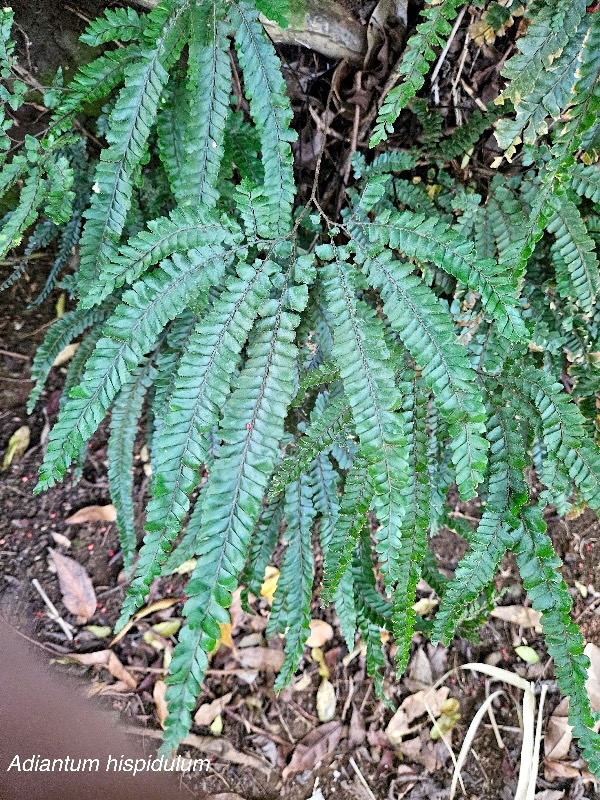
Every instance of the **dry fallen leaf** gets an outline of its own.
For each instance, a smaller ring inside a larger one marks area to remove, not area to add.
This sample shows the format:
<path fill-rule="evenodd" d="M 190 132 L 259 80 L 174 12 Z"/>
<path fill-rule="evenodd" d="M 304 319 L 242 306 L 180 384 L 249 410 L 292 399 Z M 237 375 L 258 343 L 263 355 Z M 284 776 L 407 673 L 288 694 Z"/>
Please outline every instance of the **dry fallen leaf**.
<path fill-rule="evenodd" d="M 114 522 L 117 518 L 117 513 L 114 505 L 108 504 L 106 505 L 91 505 L 80 509 L 65 520 L 66 524 L 80 524 L 92 522 Z"/>
<path fill-rule="evenodd" d="M 243 667 L 260 671 L 277 672 L 281 669 L 284 659 L 284 652 L 273 648 L 263 647 L 248 647 L 236 653 L 236 657 Z"/>
<path fill-rule="evenodd" d="M 73 614 L 81 618 L 84 622 L 94 615 L 97 604 L 95 592 L 91 581 L 84 567 L 73 559 L 63 555 L 56 550 L 49 548 L 51 558 L 56 568 L 63 602 L 67 609 Z"/>
<path fill-rule="evenodd" d="M 447 700 L 449 692 L 448 687 L 440 687 L 439 689 L 431 691 L 422 690 L 405 698 L 401 705 L 390 721 L 385 732 L 391 743 L 396 746 L 402 742 L 402 738 L 409 733 L 412 722 L 427 713 L 427 706 L 436 719 L 440 714 L 443 703 Z"/>
<path fill-rule="evenodd" d="M 535 794 L 534 800 L 562 800 L 566 793 L 562 790 L 554 790 L 546 789 L 542 791 Z"/>
<path fill-rule="evenodd" d="M 590 660 L 590 666 L 588 670 L 588 679 L 585 687 L 590 699 L 591 706 L 593 711 L 600 711 L 600 647 L 592 643 L 588 643 L 585 647 L 584 652 Z"/>
<path fill-rule="evenodd" d="M 67 655 L 69 659 L 86 666 L 98 666 L 105 667 L 117 680 L 121 681 L 126 685 L 128 689 L 135 689 L 138 683 L 123 665 L 113 651 L 109 649 L 99 651 L 79 654 L 75 653 Z"/>
<path fill-rule="evenodd" d="M 79 343 L 72 343 L 65 346 L 59 353 L 52 364 L 53 367 L 58 367 L 66 363 L 72 359 L 79 346 Z"/>
<path fill-rule="evenodd" d="M 330 680 L 324 679 L 321 683 L 317 692 L 316 703 L 316 708 L 318 717 L 321 722 L 330 722 L 334 718 L 336 710 L 336 697 L 335 690 Z"/>
<path fill-rule="evenodd" d="M 165 682 L 161 680 L 157 680 L 154 685 L 153 696 L 158 720 L 162 728 L 164 728 L 164 723 L 168 714 L 166 699 L 166 694 L 167 686 Z"/>
<path fill-rule="evenodd" d="M 305 644 L 310 648 L 321 647 L 333 638 L 334 632 L 332 626 L 328 623 L 319 619 L 313 619 L 310 623 L 310 630 L 311 632 Z"/>
<path fill-rule="evenodd" d="M 58 533 L 52 533 L 52 537 L 55 543 L 60 546 L 67 548 L 71 547 L 71 540 L 67 537 L 62 534 Z"/>
<path fill-rule="evenodd" d="M 321 761 L 329 755 L 334 752 L 340 740 L 342 732 L 342 726 L 339 720 L 322 725 L 311 731 L 297 744 L 290 762 L 281 773 L 284 781 L 292 774 L 312 769 Z"/>
<path fill-rule="evenodd" d="M 551 716 L 546 727 L 544 742 L 544 754 L 546 759 L 550 761 L 558 761 L 564 759 L 568 756 L 572 740 L 572 729 L 568 722 L 568 699 L 564 698 L 557 707 Z"/>
<path fill-rule="evenodd" d="M 413 611 L 420 616 L 425 616 L 435 609 L 439 604 L 439 600 L 436 598 L 420 598 L 413 606 Z"/>
<path fill-rule="evenodd" d="M 400 743 L 397 749 L 405 756 L 407 760 L 421 764 L 428 772 L 435 772 L 443 768 L 450 755 L 448 748 L 443 741 L 434 742 L 430 739 L 428 730 L 422 730 L 419 736 L 409 739 Z M 452 732 L 446 738 L 447 742 L 452 737 Z"/>
<path fill-rule="evenodd" d="M 199 726 L 210 726 L 217 716 L 220 715 L 223 710 L 228 704 L 232 698 L 233 694 L 234 693 L 230 692 L 221 697 L 217 698 L 211 702 L 200 705 L 194 717 L 194 723 Z"/>
<path fill-rule="evenodd" d="M 491 616 L 514 624 L 524 628 L 533 627 L 537 633 L 542 633 L 541 621 L 541 614 L 533 609 L 522 605 L 510 605 L 506 606 L 499 606 L 492 610 L 490 614 Z"/>
<path fill-rule="evenodd" d="M 6 452 L 5 453 L 0 471 L 6 471 L 13 461 L 17 461 L 26 451 L 30 443 L 30 428 L 25 425 L 18 428 L 9 439 Z"/>

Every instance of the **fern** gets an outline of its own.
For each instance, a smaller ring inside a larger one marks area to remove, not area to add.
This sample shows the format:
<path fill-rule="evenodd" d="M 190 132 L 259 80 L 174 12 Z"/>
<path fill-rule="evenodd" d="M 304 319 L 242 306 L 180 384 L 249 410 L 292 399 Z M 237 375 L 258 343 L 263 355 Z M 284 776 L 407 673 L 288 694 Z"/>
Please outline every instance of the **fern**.
<path fill-rule="evenodd" d="M 571 722 L 591 767 L 599 773 L 598 745 L 584 689 L 586 663 L 541 514 L 550 502 L 562 514 L 574 504 L 600 509 L 600 458 L 597 415 L 598 287 L 600 104 L 600 15 L 577 2 L 538 0 L 527 5 L 515 53 L 503 67 L 506 88 L 486 112 L 474 110 L 463 126 L 447 133 L 443 112 L 430 106 L 424 91 L 430 66 L 451 35 L 462 36 L 463 2 L 427 2 L 385 87 L 376 123 L 364 114 L 343 193 L 322 183 L 332 172 L 329 158 L 349 158 L 344 115 L 336 117 L 334 150 L 325 131 L 320 169 L 309 179 L 292 143 L 313 133 L 307 115 L 294 116 L 284 76 L 291 74 L 263 30 L 263 15 L 283 26 L 299 8 L 285 0 L 163 0 L 148 14 L 113 8 L 89 24 L 81 41 L 102 50 L 63 87 L 59 74 L 46 94 L 48 128 L 11 145 L 7 113 L 0 120 L 1 254 L 14 250 L 3 285 L 15 284 L 33 253 L 54 246 L 41 303 L 59 276 L 75 307 L 52 325 L 32 364 L 31 410 L 58 355 L 68 343 L 77 342 L 36 491 L 81 472 L 88 442 L 109 412 L 108 473 L 125 565 L 132 572 L 137 546 L 131 466 L 141 420 L 153 469 L 140 552 L 118 623 L 120 629 L 144 602 L 154 579 L 196 559 L 185 592 L 184 621 L 169 669 L 164 752 L 176 747 L 188 732 L 210 655 L 228 618 L 233 592 L 242 584 L 245 605 L 260 594 L 266 566 L 284 555 L 266 633 L 285 636 L 285 662 L 275 686 L 279 690 L 296 671 L 309 628 L 319 548 L 323 563 L 321 602 L 333 604 L 349 650 L 358 630 L 366 646 L 366 666 L 383 698 L 383 628 L 394 636 L 398 672 L 407 666 L 414 631 L 447 642 L 455 633 L 473 638 L 495 599 L 493 581 L 504 554 L 513 552 L 533 606 L 539 610 L 560 688 L 570 696 Z M 16 110 L 24 98 L 11 39 L 12 13 L 0 10 L 0 95 L 6 109 Z M 450 579 L 439 574 L 428 539 L 446 524 L 466 539 L 469 549 Z M 436 621 L 416 619 L 413 606 L 421 575 L 441 597 Z M 420 132 L 405 149 L 391 149 L 386 140 L 404 108 Z M 455 488 L 482 513 L 474 527 L 455 516 Z M 487 159 L 486 132 L 493 124 L 502 152 L 491 173 L 475 162 Z M 497 31 L 509 20 L 507 9 L 492 3 L 484 18 Z M 94 115 L 96 141 L 77 132 Z M 363 149 L 364 135 L 380 146 L 373 156 Z M 529 506 L 532 481 L 542 486 Z"/>
<path fill-rule="evenodd" d="M 435 47 L 443 45 L 452 28 L 451 23 L 462 4 L 460 0 L 442 0 L 438 2 L 427 0 L 426 5 L 421 13 L 424 20 L 417 27 L 416 31 L 409 40 L 404 53 L 394 71 L 394 79 L 403 81 L 386 96 L 380 110 L 370 142 L 371 147 L 381 143 L 393 129 L 393 125 L 402 110 L 424 84 L 430 63 L 435 57 Z"/>

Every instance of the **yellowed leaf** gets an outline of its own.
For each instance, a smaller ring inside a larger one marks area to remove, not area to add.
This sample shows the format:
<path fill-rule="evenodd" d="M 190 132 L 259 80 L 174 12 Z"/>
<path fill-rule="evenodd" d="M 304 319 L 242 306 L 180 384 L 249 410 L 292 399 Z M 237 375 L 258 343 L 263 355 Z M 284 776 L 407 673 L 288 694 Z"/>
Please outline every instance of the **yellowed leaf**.
<path fill-rule="evenodd" d="M 211 734 L 215 736 L 220 736 L 223 730 L 223 720 L 221 715 L 219 714 L 213 721 L 209 727 Z"/>
<path fill-rule="evenodd" d="M 175 635 L 181 627 L 182 621 L 181 619 L 171 619 L 152 625 L 152 630 L 164 637 L 168 638 Z"/>
<path fill-rule="evenodd" d="M 111 630 L 110 626 L 106 626 L 88 625 L 84 629 L 93 634 L 97 638 L 107 638 L 111 634 Z"/>
<path fill-rule="evenodd" d="M 59 353 L 52 364 L 53 367 L 58 367 L 66 363 L 72 359 L 79 346 L 79 343 L 72 343 L 65 346 Z"/>
<path fill-rule="evenodd" d="M 164 724 L 168 714 L 166 698 L 166 693 L 167 687 L 165 682 L 161 680 L 157 680 L 154 685 L 153 692 L 153 698 L 159 723 L 164 729 Z"/>
<path fill-rule="evenodd" d="M 438 598 L 420 598 L 413 606 L 413 611 L 420 616 L 425 616 L 430 613 L 438 606 L 439 602 Z"/>
<path fill-rule="evenodd" d="M 13 433 L 8 442 L 7 449 L 5 453 L 0 471 L 6 471 L 13 461 L 18 461 L 21 456 L 25 453 L 30 443 L 30 428 L 26 425 L 20 427 Z"/>
<path fill-rule="evenodd" d="M 336 708 L 336 697 L 335 690 L 331 682 L 327 679 L 323 679 L 317 692 L 316 703 L 317 714 L 320 722 L 329 722 L 334 719 Z"/>
<path fill-rule="evenodd" d="M 104 505 L 92 505 L 81 508 L 76 512 L 65 520 L 66 524 L 82 524 L 92 522 L 114 522 L 117 518 L 116 507 L 112 504 Z"/>
<path fill-rule="evenodd" d="M 64 605 L 71 613 L 85 621 L 92 617 L 96 609 L 97 603 L 95 592 L 91 580 L 84 567 L 73 559 L 63 555 L 56 550 L 49 548 L 51 558 L 56 568 L 59 581 L 59 585 Z"/>
<path fill-rule="evenodd" d="M 229 692 L 221 697 L 217 698 L 211 702 L 200 705 L 194 717 L 194 723 L 199 726 L 210 726 L 217 716 L 221 714 L 223 710 L 229 703 L 233 697 L 233 693 Z"/>
<path fill-rule="evenodd" d="M 310 648 L 321 647 L 333 638 L 334 632 L 332 626 L 325 621 L 318 619 L 312 619 L 309 626 L 311 632 L 305 644 Z"/>
<path fill-rule="evenodd" d="M 123 638 L 130 629 L 136 625 L 139 620 L 156 612 L 167 609 L 180 602 L 178 598 L 163 598 L 162 600 L 156 601 L 137 612 L 134 616 L 112 639 L 110 645 L 111 647 Z"/>
<path fill-rule="evenodd" d="M 533 609 L 522 605 L 509 605 L 507 606 L 498 606 L 491 611 L 490 615 L 498 619 L 526 628 L 534 628 L 539 634 L 542 630 L 541 625 L 541 614 Z"/>
<path fill-rule="evenodd" d="M 280 571 L 276 568 L 274 566 L 268 565 L 265 570 L 265 574 L 263 584 L 262 584 L 260 593 L 268 602 L 270 606 L 273 601 L 274 595 L 277 585 L 279 579 Z"/>
<path fill-rule="evenodd" d="M 197 562 L 197 558 L 192 558 L 185 561 L 181 564 L 172 572 L 182 575 L 190 573 L 195 569 Z"/>
<path fill-rule="evenodd" d="M 529 664 L 537 664 L 540 660 L 539 656 L 534 649 L 525 645 L 515 647 L 515 651 L 518 656 L 524 661 Z"/>
<path fill-rule="evenodd" d="M 432 740 L 436 740 L 446 736 L 452 731 L 461 716 L 460 711 L 460 703 L 454 698 L 449 698 L 441 704 L 441 713 L 432 728 L 430 735 Z"/>

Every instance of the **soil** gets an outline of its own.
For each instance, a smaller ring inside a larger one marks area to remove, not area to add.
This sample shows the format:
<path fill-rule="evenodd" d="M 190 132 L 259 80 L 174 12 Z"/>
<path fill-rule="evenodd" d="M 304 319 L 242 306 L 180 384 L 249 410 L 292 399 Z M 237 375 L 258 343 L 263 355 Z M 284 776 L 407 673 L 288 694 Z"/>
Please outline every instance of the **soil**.
<path fill-rule="evenodd" d="M 11 435 L 23 424 L 30 427 L 31 439 L 27 452 L 3 473 L 0 480 L 0 604 L 3 613 L 27 629 L 36 641 L 56 654 L 93 652 L 108 647 L 108 638 L 99 639 L 87 626 L 114 626 L 125 591 L 116 528 L 113 523 L 67 524 L 65 520 L 79 508 L 110 503 L 106 473 L 106 429 L 102 426 L 90 445 L 88 461 L 79 482 L 68 480 L 46 494 L 32 495 L 48 431 L 55 419 L 65 367 L 55 368 L 32 416 L 24 408 L 32 384 L 29 379 L 32 358 L 55 314 L 60 291 L 56 289 L 43 306 L 28 313 L 25 308 L 44 284 L 48 264 L 43 260 L 33 260 L 26 276 L 0 298 L 0 454 L 4 453 Z M 330 621 L 335 635 L 322 649 L 337 696 L 336 718 L 344 725 L 339 745 L 316 767 L 297 772 L 283 781 L 282 774 L 299 741 L 318 726 L 316 694 L 320 682 L 319 669 L 307 648 L 293 687 L 275 696 L 273 672 L 240 667 L 245 646 L 264 646 L 267 600 L 256 601 L 254 614 L 237 613 L 229 647 L 223 644 L 212 660 L 200 702 L 205 703 L 232 692 L 223 712 L 223 734 L 239 755 L 261 759 L 265 773 L 225 757 L 214 759 L 209 775 L 184 779 L 192 797 L 241 796 L 247 800 L 319 798 L 318 786 L 324 798 L 378 798 L 448 798 L 453 766 L 442 746 L 424 759 L 429 744 L 426 720 L 415 726 L 414 748 L 400 757 L 383 732 L 393 713 L 377 699 L 361 652 L 349 661 L 331 612 L 321 610 L 315 597 L 312 617 Z M 396 680 L 391 647 L 386 645 L 388 664 L 385 686 L 396 705 L 418 690 L 424 662 L 434 678 L 464 663 L 486 661 L 549 685 L 546 721 L 560 700 L 540 635 L 492 617 L 481 629 L 479 642 L 456 639 L 448 649 L 434 647 L 416 635 L 407 677 Z M 145 618 L 113 647 L 115 654 L 139 681 L 135 690 L 121 691 L 106 674 L 71 666 L 70 670 L 82 674 L 108 707 L 120 711 L 125 721 L 154 730 L 159 728 L 153 690 L 161 676 L 164 650 L 157 649 L 151 626 L 180 616 L 185 578 L 172 576 L 152 584 L 149 601 L 174 597 L 176 604 Z M 600 522 L 589 512 L 568 521 L 547 513 L 550 534 L 563 561 L 562 573 L 573 597 L 573 612 L 587 641 L 600 645 Z M 45 0 L 13 2 L 30 71 L 40 78 L 60 64 L 78 60 L 77 40 L 86 16 L 94 16 L 103 3 L 79 0 L 76 11 L 64 4 L 50 5 Z M 513 797 L 518 775 L 520 740 L 511 691 L 494 706 L 505 747 L 501 750 L 490 725 L 483 725 L 462 772 L 467 797 L 479 800 L 508 800 Z M 95 614 L 83 626 L 65 609 L 56 574 L 48 560 L 49 546 L 80 562 L 91 579 L 99 603 Z M 461 717 L 451 734 L 455 752 L 490 686 L 480 674 L 457 671 L 446 680 L 451 696 L 459 700 Z M 569 778 L 539 779 L 538 790 L 551 789 L 572 800 L 592 799 L 594 791 L 581 764 Z M 432 542 L 440 567 L 450 576 L 466 547 L 462 539 L 444 528 Z M 501 604 L 525 604 L 512 559 L 506 559 L 496 583 Z M 36 579 L 76 634 L 72 643 L 47 615 L 47 608 L 31 582 Z M 542 657 L 539 664 L 527 665 L 515 656 L 515 644 L 528 644 Z M 147 480 L 139 454 L 135 466 L 135 483 L 140 513 Z M 476 517 L 478 509 L 457 505 L 457 513 Z M 577 764 L 577 752 L 572 748 L 568 763 Z M 206 737 L 210 730 L 196 727 L 193 732 Z M 419 597 L 432 596 L 424 585 Z M 169 650 L 173 642 L 158 642 Z"/>

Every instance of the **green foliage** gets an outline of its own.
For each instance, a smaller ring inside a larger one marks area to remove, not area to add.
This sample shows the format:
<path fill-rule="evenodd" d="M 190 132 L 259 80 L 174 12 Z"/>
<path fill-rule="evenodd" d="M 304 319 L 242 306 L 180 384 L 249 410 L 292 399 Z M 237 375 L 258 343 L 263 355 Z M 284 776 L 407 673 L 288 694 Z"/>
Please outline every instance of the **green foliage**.
<path fill-rule="evenodd" d="M 407 666 L 415 629 L 447 642 L 456 632 L 473 637 L 494 596 L 494 580 L 504 553 L 513 552 L 533 607 L 538 609 L 559 685 L 570 698 L 570 720 L 591 768 L 600 774 L 599 744 L 584 688 L 586 660 L 542 514 L 550 503 L 561 512 L 581 503 L 600 510 L 600 459 L 597 408 L 600 319 L 597 311 L 600 180 L 598 172 L 600 12 L 587 13 L 583 2 L 533 2 L 515 54 L 505 65 L 506 88 L 495 104 L 446 136 L 443 117 L 418 93 L 463 4 L 454 0 L 427 3 L 392 76 L 371 139 L 382 146 L 400 114 L 415 116 L 422 129 L 420 144 L 410 150 L 354 153 L 354 169 L 339 213 L 322 206 L 328 193 L 318 186 L 307 206 L 299 208 L 292 146 L 297 134 L 279 57 L 263 30 L 260 14 L 283 24 L 298 8 L 287 1 L 163 0 L 150 14 L 114 9 L 90 24 L 81 41 L 104 49 L 61 88 L 60 75 L 45 96 L 51 107 L 49 128 L 8 153 L 6 118 L 0 120 L 0 191 L 7 208 L 0 233 L 0 254 L 23 246 L 3 286 L 21 277 L 32 253 L 57 242 L 43 300 L 79 245 L 80 263 L 66 282 L 75 305 L 50 328 L 33 362 L 31 411 L 56 358 L 67 344 L 78 341 L 36 490 L 48 489 L 82 463 L 88 441 L 109 413 L 108 471 L 125 565 L 132 575 L 118 628 L 144 603 L 153 580 L 196 558 L 168 678 L 165 753 L 188 733 L 208 662 L 239 584 L 247 607 L 255 601 L 274 553 L 284 553 L 267 632 L 285 636 L 285 661 L 275 689 L 289 681 L 301 660 L 311 617 L 317 541 L 323 564 L 321 602 L 333 603 L 349 650 L 358 632 L 366 644 L 366 666 L 383 696 L 382 627 L 395 637 L 399 673 Z M 133 497 L 133 463 L 140 419 L 146 421 L 152 471 L 142 544 L 138 553 Z M 439 573 L 428 540 L 445 524 L 466 538 L 469 549 L 450 580 Z M 13 110 L 24 96 L 13 76 L 12 13 L 0 11 L 2 100 Z M 511 170 L 467 172 L 492 124 Z M 436 620 L 418 620 L 413 609 L 421 576 L 440 595 Z M 97 102 L 107 103 L 98 121 L 99 157 L 73 124 Z M 481 512 L 476 528 L 455 517 L 455 488 Z M 500 4 L 490 4 L 488 22 L 497 28 L 508 20 Z"/>

